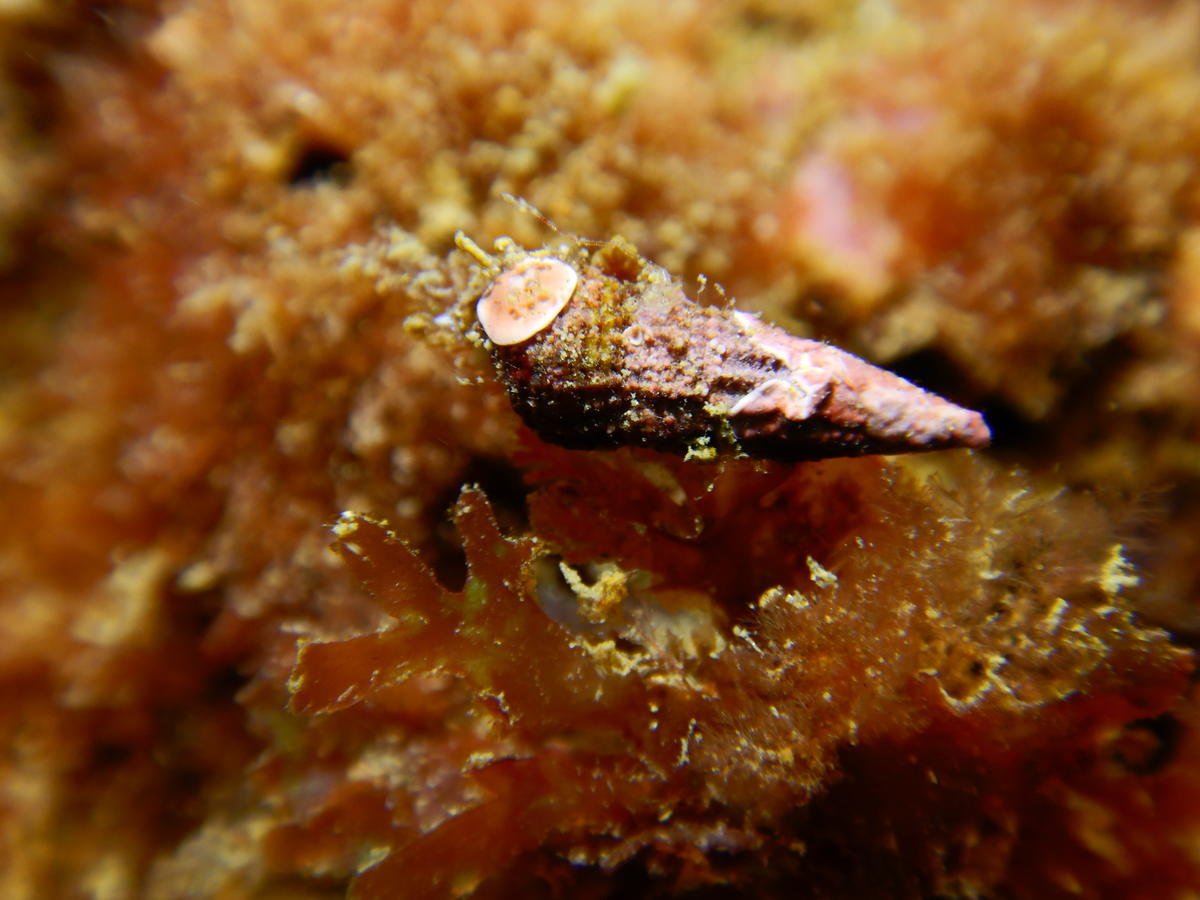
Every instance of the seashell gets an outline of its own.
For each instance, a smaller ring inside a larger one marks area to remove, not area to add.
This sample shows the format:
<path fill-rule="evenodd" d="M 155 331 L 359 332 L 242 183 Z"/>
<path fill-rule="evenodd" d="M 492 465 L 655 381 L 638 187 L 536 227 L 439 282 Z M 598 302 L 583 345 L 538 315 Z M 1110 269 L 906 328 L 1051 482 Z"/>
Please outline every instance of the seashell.
<path fill-rule="evenodd" d="M 641 446 L 707 460 L 721 454 L 788 460 L 985 446 L 991 437 L 982 417 L 831 345 L 793 335 L 746 312 L 704 306 L 690 300 L 669 272 L 641 258 L 629 242 L 616 237 L 590 255 L 578 247 L 569 260 L 524 252 L 509 242 L 498 242 L 498 262 L 463 238 L 459 245 L 501 271 L 477 302 L 477 317 L 490 346 L 497 376 L 521 418 L 544 440 L 570 448 L 589 449 Z"/>
<path fill-rule="evenodd" d="M 490 287 L 477 303 L 476 312 L 478 320 L 489 340 L 497 346 L 512 345 L 526 340 L 547 327 L 558 315 L 569 300 L 578 282 L 578 274 L 571 266 L 555 258 L 528 256 L 507 269 Z"/>

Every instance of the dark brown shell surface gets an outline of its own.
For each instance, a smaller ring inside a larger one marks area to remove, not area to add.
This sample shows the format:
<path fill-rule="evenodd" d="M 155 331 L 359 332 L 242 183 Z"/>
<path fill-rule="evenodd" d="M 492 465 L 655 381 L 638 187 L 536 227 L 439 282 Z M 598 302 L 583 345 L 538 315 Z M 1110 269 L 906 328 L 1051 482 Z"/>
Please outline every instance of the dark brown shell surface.
<path fill-rule="evenodd" d="M 742 311 L 703 306 L 687 298 L 679 282 L 665 270 L 640 258 L 628 243 L 616 238 L 579 265 L 580 280 L 569 303 L 548 326 L 520 344 L 491 347 L 497 373 L 522 419 L 544 440 L 570 448 L 591 449 L 639 446 L 705 459 L 726 453 L 782 461 L 985 446 L 991 437 L 982 417 L 826 343 L 800 338 Z"/>

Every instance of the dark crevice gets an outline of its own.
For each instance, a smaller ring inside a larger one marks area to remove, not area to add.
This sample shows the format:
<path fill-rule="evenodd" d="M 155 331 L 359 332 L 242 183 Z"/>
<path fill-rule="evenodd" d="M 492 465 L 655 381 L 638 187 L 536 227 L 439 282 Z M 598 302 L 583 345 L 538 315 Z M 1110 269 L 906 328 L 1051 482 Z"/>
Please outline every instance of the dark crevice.
<path fill-rule="evenodd" d="M 990 450 L 995 453 L 1015 452 L 1019 453 L 1045 447 L 1053 429 L 1045 423 L 1029 419 L 1005 400 L 994 396 L 985 399 L 973 407 L 982 414 L 991 432 L 992 438 Z"/>
<path fill-rule="evenodd" d="M 969 383 L 961 368 L 957 365 L 945 354 L 935 347 L 927 347 L 888 363 L 885 367 L 889 370 L 926 390 L 939 394 L 957 402 L 969 403 Z"/>
<path fill-rule="evenodd" d="M 1053 462 L 1064 434 L 1070 434 L 1073 447 L 1089 441 L 1089 432 L 1095 432 L 1093 440 L 1103 441 L 1111 420 L 1099 410 L 1114 381 L 1126 370 L 1130 360 L 1137 357 L 1138 352 L 1131 339 L 1119 338 L 1094 349 L 1085 356 L 1050 374 L 1064 389 L 1053 409 L 1041 419 L 1031 418 L 1003 396 L 979 392 L 962 368 L 937 347 L 928 347 L 893 361 L 886 366 L 889 370 L 923 388 L 982 414 L 992 433 L 989 453 L 1010 457 L 1020 457 L 1021 464 L 1035 466 L 1040 462 Z"/>
<path fill-rule="evenodd" d="M 134 748 L 127 744 L 104 740 L 99 740 L 91 749 L 91 756 L 89 770 L 94 772 L 103 771 L 109 771 L 119 768 L 134 756 Z"/>
<path fill-rule="evenodd" d="M 320 183 L 331 183 L 341 186 L 348 184 L 352 176 L 350 161 L 348 155 L 339 149 L 325 143 L 314 142 L 302 146 L 298 152 L 287 175 L 287 183 L 293 187 L 308 187 Z"/>
<path fill-rule="evenodd" d="M 204 687 L 205 697 L 214 702 L 233 701 L 249 682 L 249 678 L 233 665 L 224 665 L 208 674 Z"/>
<path fill-rule="evenodd" d="M 462 539 L 454 525 L 453 510 L 464 487 L 474 486 L 481 490 L 488 499 L 502 532 L 508 535 L 520 535 L 528 529 L 527 491 L 520 470 L 504 459 L 493 457 L 478 457 L 471 460 L 464 469 L 461 480 L 431 508 L 443 510 L 434 529 L 434 547 L 430 562 L 437 577 L 449 590 L 461 590 L 467 578 L 467 563 L 462 544 Z"/>
<path fill-rule="evenodd" d="M 1029 420 L 1002 398 L 994 396 L 981 396 L 971 388 L 969 380 L 961 368 L 936 347 L 927 347 L 888 363 L 885 368 L 926 390 L 935 393 L 963 406 L 977 410 L 982 414 L 992 434 L 991 451 L 1019 450 L 1045 445 L 1047 427 L 1045 423 Z"/>
<path fill-rule="evenodd" d="M 1170 763 L 1175 756 L 1182 730 L 1182 724 L 1170 713 L 1155 717 L 1140 719 L 1128 724 L 1117 739 L 1113 751 L 1113 758 L 1129 772 L 1139 775 L 1149 775 L 1160 771 Z"/>

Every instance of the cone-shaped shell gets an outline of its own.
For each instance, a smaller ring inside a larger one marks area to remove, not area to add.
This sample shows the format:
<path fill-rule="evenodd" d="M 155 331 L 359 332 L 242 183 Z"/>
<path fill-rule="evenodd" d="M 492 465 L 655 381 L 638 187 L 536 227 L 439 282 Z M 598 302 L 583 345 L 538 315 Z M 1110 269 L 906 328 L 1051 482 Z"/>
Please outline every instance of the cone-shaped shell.
<path fill-rule="evenodd" d="M 985 446 L 991 437 L 982 417 L 828 344 L 796 337 L 747 313 L 702 306 L 690 300 L 668 272 L 642 259 L 628 243 L 617 238 L 578 264 L 578 270 L 558 259 L 520 256 L 489 288 L 477 306 L 480 322 L 492 342 L 497 374 L 519 414 L 544 440 L 584 450 L 637 445 L 709 459 L 720 453 L 786 460 Z"/>

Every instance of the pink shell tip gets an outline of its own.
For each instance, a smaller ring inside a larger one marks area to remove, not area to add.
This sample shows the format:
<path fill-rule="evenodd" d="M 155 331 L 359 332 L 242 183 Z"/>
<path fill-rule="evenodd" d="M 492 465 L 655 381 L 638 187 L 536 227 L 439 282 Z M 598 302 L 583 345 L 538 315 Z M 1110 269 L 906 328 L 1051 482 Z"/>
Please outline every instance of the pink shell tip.
<path fill-rule="evenodd" d="M 574 268 L 559 259 L 543 257 L 527 257 L 500 275 L 478 301 L 476 310 L 479 321 L 488 338 L 496 345 L 511 345 L 525 341 L 549 326 L 570 300 L 578 282 L 578 275 Z"/>

